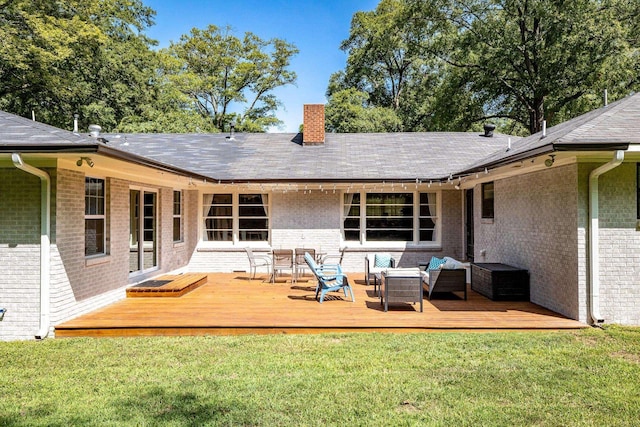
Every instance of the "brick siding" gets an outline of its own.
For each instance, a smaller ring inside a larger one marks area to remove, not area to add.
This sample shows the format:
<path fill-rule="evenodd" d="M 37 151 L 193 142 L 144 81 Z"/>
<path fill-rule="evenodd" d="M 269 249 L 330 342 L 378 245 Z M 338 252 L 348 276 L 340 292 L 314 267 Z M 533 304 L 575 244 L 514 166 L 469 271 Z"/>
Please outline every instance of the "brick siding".
<path fill-rule="evenodd" d="M 475 230 L 474 261 L 479 262 L 497 262 L 527 269 L 530 275 L 531 301 L 574 319 L 585 320 L 584 299 L 579 299 L 577 282 L 578 274 L 578 234 L 577 165 L 568 165 L 495 181 L 495 214 L 493 220 L 482 219 L 480 209 L 475 209 Z M 474 206 L 481 206 L 480 185 L 474 191 Z"/>
<path fill-rule="evenodd" d="M 309 247 L 331 255 L 340 256 L 343 243 L 341 237 L 341 225 L 342 195 L 338 192 L 309 191 L 305 194 L 301 192 L 275 193 L 271 195 L 271 248 L 284 248 Z M 399 266 L 416 266 L 422 262 L 428 262 L 432 255 L 443 256 L 462 257 L 462 193 L 458 191 L 443 191 L 441 199 L 442 207 L 442 247 L 435 249 L 416 248 L 400 249 L 392 249 L 383 242 L 377 247 L 369 245 L 362 247 L 356 243 L 347 243 L 343 254 L 342 263 L 344 270 L 350 272 L 364 272 L 364 259 L 367 254 L 383 251 L 392 253 Z M 241 243 L 235 248 L 218 248 L 202 245 L 196 251 L 189 265 L 189 271 L 219 272 L 248 271 L 249 263 L 244 248 L 245 244 Z M 270 248 L 254 249 L 255 253 L 270 253 Z"/>
<path fill-rule="evenodd" d="M 0 265 L 2 269 L 0 276 L 0 307 L 8 310 L 0 322 L 0 340 L 28 339 L 34 337 L 38 330 L 40 301 L 39 297 L 40 265 L 40 178 L 16 169 L 0 169 Z"/>
<path fill-rule="evenodd" d="M 129 278 L 129 187 L 140 184 L 113 178 L 105 179 L 106 201 L 106 256 L 87 259 L 84 255 L 84 189 L 85 173 L 74 170 L 48 170 L 52 178 L 52 222 L 50 292 L 51 324 L 55 324 L 96 309 L 125 297 L 126 285 L 146 277 Z M 6 271 L 0 278 L 0 307 L 8 309 L 0 325 L 0 340 L 32 339 L 38 329 L 40 318 L 40 179 L 17 169 L 0 169 L 0 263 Z M 174 244 L 172 236 L 172 218 L 173 188 L 156 188 L 158 192 L 158 254 L 159 268 L 146 276 L 153 276 L 185 267 L 197 243 L 196 221 L 197 211 L 197 191 L 184 191 L 184 206 L 185 242 Z"/>
<path fill-rule="evenodd" d="M 636 163 L 624 163 L 618 167 L 600 176 L 599 185 L 600 293 L 600 313 L 607 323 L 614 323 L 632 325 L 640 325 L 640 231 L 636 231 L 637 215 Z M 586 229 L 588 219 L 588 176 L 591 171 L 602 164 L 580 164 L 581 226 Z M 588 265 L 586 261 L 588 254 L 586 243 L 583 255 L 585 262 L 585 277 L 588 277 Z"/>

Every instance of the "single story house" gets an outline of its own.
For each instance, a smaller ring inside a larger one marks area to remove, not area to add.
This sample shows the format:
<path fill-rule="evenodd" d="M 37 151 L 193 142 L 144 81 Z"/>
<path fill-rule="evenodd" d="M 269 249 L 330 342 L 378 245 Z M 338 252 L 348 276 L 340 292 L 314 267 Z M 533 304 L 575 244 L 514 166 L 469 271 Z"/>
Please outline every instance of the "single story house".
<path fill-rule="evenodd" d="M 530 301 L 584 323 L 640 324 L 640 94 L 636 94 L 524 139 L 493 133 L 489 126 L 483 134 L 446 132 L 418 133 L 324 134 L 324 105 L 305 105 L 303 134 L 101 134 L 94 128 L 91 135 L 69 132 L 0 111 L 0 305 L 0 340 L 43 338 L 59 323 L 125 297 L 125 287 L 163 273 L 178 271 L 211 272 L 248 271 L 249 263 L 244 248 L 267 252 L 274 248 L 312 247 L 323 253 L 339 256 L 346 271 L 362 272 L 365 254 L 390 251 L 401 266 L 414 266 L 435 256 L 510 264 L 530 271 Z"/>

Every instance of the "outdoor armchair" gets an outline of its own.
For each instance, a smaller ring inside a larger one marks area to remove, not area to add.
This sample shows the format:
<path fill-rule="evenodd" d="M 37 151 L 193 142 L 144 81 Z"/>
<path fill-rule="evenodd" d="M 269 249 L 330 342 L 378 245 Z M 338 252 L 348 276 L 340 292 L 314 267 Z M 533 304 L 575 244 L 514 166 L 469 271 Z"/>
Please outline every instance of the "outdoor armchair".
<path fill-rule="evenodd" d="M 251 279 L 255 278 L 257 267 L 266 267 L 269 274 L 272 274 L 271 267 L 272 263 L 271 262 L 271 257 L 264 255 L 258 255 L 254 254 L 250 248 L 246 247 L 245 250 L 247 254 L 249 260 L 250 266 L 250 271 Z"/>
<path fill-rule="evenodd" d="M 367 254 L 365 257 L 365 283 L 368 287 L 373 282 L 375 292 L 379 284 L 377 279 L 376 274 L 380 275 L 381 273 L 389 268 L 395 268 L 396 263 L 394 258 L 389 253 L 377 253 L 375 254 Z"/>
<path fill-rule="evenodd" d="M 316 259 L 316 253 L 315 249 L 296 248 L 294 251 L 295 256 L 294 269 L 294 282 L 297 282 L 298 277 L 303 273 L 306 268 L 309 268 L 307 264 L 304 259 L 305 253 L 309 253 L 313 259 Z"/>
<path fill-rule="evenodd" d="M 292 278 L 294 277 L 294 251 L 290 249 L 273 249 L 273 266 L 272 283 L 275 282 L 276 275 L 279 271 L 290 270 Z"/>
<path fill-rule="evenodd" d="M 346 298 L 348 290 L 351 297 L 352 302 L 355 302 L 355 298 L 347 277 L 342 271 L 340 264 L 327 264 L 317 265 L 309 253 L 305 253 L 304 257 L 305 261 L 314 275 L 317 281 L 315 296 L 317 301 L 320 294 L 319 302 L 322 303 L 327 292 L 343 291 Z"/>

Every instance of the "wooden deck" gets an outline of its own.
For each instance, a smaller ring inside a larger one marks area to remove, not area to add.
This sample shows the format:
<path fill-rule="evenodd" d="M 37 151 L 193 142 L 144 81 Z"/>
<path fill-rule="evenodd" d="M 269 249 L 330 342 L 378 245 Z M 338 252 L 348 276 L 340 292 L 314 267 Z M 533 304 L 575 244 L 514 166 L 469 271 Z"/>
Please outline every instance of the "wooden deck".
<path fill-rule="evenodd" d="M 295 284 L 281 279 L 272 285 L 265 276 L 250 280 L 246 273 L 209 274 L 207 283 L 178 298 L 159 298 L 147 297 L 127 298 L 104 308 L 58 325 L 55 329 L 55 337 L 102 336 L 205 335 L 217 335 L 375 331 L 398 332 L 532 330 L 554 330 L 584 328 L 585 324 L 568 319 L 534 304 L 526 302 L 493 302 L 469 289 L 467 302 L 453 294 L 424 301 L 424 312 L 419 313 L 419 305 L 391 305 L 388 312 L 384 312 L 379 299 L 373 293 L 373 287 L 364 286 L 361 274 L 350 274 L 356 302 L 352 304 L 342 293 L 329 296 L 321 305 L 314 298 L 315 284 L 309 276 Z"/>

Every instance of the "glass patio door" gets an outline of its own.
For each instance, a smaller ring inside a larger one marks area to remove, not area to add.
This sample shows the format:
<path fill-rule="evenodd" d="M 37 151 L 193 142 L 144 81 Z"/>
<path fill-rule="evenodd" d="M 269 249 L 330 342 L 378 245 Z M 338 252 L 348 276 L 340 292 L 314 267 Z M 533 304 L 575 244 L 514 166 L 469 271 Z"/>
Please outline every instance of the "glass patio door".
<path fill-rule="evenodd" d="M 129 270 L 130 274 L 134 274 L 147 271 L 157 267 L 157 193 L 148 191 L 132 189 L 130 191 L 130 243 Z"/>
<path fill-rule="evenodd" d="M 473 262 L 474 258 L 474 224 L 473 189 L 465 190 L 465 223 L 466 257 L 469 261 Z"/>

